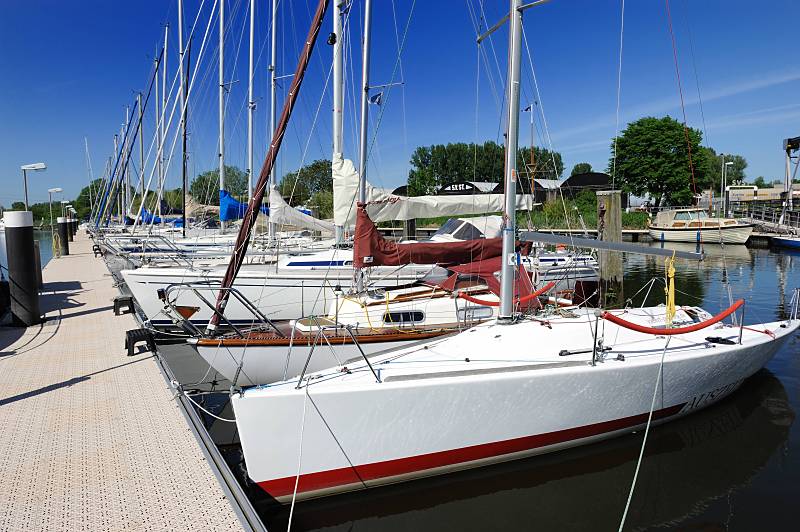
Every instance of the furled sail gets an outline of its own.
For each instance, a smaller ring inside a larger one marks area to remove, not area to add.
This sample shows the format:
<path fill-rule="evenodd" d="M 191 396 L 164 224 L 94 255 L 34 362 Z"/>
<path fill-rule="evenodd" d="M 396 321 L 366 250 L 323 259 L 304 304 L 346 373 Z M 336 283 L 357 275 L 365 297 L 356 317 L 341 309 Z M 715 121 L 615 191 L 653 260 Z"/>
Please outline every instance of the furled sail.
<path fill-rule="evenodd" d="M 231 221 L 241 219 L 243 218 L 247 209 L 247 204 L 237 201 L 227 190 L 221 190 L 219 202 L 220 204 L 220 219 L 223 221 Z M 269 209 L 262 205 L 261 212 L 266 215 L 269 215 Z"/>
<path fill-rule="evenodd" d="M 504 196 L 500 194 L 481 194 L 407 197 L 392 194 L 389 190 L 372 186 L 367 182 L 367 212 L 371 220 L 376 222 L 445 216 L 474 215 L 503 211 Z M 334 221 L 337 226 L 352 227 L 356 222 L 356 200 L 358 196 L 359 176 L 352 161 L 345 159 L 339 154 L 334 154 L 332 161 L 332 168 L 334 203 Z M 517 210 L 531 210 L 534 205 L 533 197 L 529 195 L 517 195 Z"/>
<path fill-rule="evenodd" d="M 331 222 L 320 220 L 303 211 L 289 206 L 275 187 L 271 187 L 269 196 L 270 210 L 270 219 L 272 223 L 289 225 L 301 228 L 332 233 L 335 225 Z"/>

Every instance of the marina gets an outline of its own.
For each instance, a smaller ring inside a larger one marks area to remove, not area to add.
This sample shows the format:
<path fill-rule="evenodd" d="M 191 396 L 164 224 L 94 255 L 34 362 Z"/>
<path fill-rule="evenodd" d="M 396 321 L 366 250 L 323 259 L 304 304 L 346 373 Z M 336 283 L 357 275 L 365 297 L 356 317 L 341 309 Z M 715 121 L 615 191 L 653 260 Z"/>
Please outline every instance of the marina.
<path fill-rule="evenodd" d="M 89 38 L 71 18 L 102 19 L 123 9 L 120 5 L 56 7 L 39 15 L 51 35 L 72 35 L 45 56 L 19 44 L 20 76 L 43 64 L 42 110 L 68 101 L 83 114 L 58 124 L 27 119 L 32 93 L 0 96 L 0 111 L 13 115 L 19 134 L 5 138 L 15 158 L 0 163 L 21 171 L 21 186 L 1 190 L 0 290 L 0 530 L 620 530 L 719 530 L 794 529 L 800 470 L 795 418 L 800 404 L 800 142 L 791 119 L 797 78 L 770 56 L 747 49 L 727 71 L 717 43 L 733 38 L 712 27 L 693 37 L 694 13 L 684 4 L 587 3 L 466 0 L 466 5 L 368 0 L 172 0 L 126 12 L 112 40 L 102 25 L 95 35 L 119 46 L 92 49 L 96 60 L 75 69 L 88 52 L 67 52 Z M 785 50 L 785 37 L 763 30 L 783 19 L 763 8 L 748 38 Z M 762 71 L 757 85 L 748 80 L 770 62 L 784 74 Z M 30 18 L 29 6 L 12 8 L 12 19 Z M 591 46 L 585 41 L 588 20 L 596 33 Z M 65 69 L 83 73 L 80 81 L 65 79 Z M 574 40 L 555 30 L 570 24 Z M 656 43 L 654 25 L 669 38 Z M 21 35 L 13 23 L 1 33 Z"/>

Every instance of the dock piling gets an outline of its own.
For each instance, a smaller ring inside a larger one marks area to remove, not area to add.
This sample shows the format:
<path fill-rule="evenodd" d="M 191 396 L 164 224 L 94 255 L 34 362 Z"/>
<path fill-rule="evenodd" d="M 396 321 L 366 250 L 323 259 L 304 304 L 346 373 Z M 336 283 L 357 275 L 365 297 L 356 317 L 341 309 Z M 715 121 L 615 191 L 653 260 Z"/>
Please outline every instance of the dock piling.
<path fill-rule="evenodd" d="M 4 215 L 9 281 L 10 307 L 12 318 L 12 323 L 17 326 L 31 326 L 41 322 L 36 270 L 36 265 L 33 231 L 33 216 L 31 211 L 7 211 Z"/>
<path fill-rule="evenodd" d="M 621 252 L 600 250 L 598 254 L 600 273 L 600 304 L 605 308 L 619 306 L 624 302 L 623 285 L 623 271 L 622 256 Z M 621 191 L 616 190 L 597 191 L 598 221 L 598 240 L 610 242 L 622 242 L 621 201 Z"/>
<path fill-rule="evenodd" d="M 58 217 L 57 222 L 59 241 L 60 252 L 61 256 L 69 256 L 69 241 L 72 240 L 69 236 L 69 223 L 67 217 Z"/>

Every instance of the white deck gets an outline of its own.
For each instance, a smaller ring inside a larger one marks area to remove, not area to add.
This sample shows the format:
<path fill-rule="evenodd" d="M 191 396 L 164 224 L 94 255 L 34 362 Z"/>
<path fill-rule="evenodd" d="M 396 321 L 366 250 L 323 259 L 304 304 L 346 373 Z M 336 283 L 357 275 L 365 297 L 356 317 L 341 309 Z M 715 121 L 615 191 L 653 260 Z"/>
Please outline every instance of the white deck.
<path fill-rule="evenodd" d="M 154 359 L 146 353 L 128 358 L 123 350 L 125 331 L 138 327 L 131 315 L 114 317 L 111 300 L 118 293 L 102 260 L 93 258 L 90 240 L 81 232 L 70 245 L 71 255 L 50 261 L 44 271 L 45 290 L 40 301 L 48 319 L 44 325 L 23 329 L 0 328 L 0 530 L 239 530 L 243 529 L 191 432 Z"/>

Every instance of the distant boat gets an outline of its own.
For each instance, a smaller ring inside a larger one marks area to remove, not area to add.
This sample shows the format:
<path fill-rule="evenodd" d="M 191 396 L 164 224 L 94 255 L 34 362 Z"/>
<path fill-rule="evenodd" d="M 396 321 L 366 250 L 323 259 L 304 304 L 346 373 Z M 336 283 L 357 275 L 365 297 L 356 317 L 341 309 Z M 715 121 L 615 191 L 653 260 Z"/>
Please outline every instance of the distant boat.
<path fill-rule="evenodd" d="M 779 247 L 798 249 L 800 249 L 800 236 L 794 236 L 786 235 L 784 236 L 777 236 L 772 238 L 772 244 Z"/>
<path fill-rule="evenodd" d="M 733 218 L 710 218 L 703 209 L 695 208 L 685 208 L 661 211 L 656 216 L 655 221 L 648 226 L 649 234 L 654 240 L 664 242 L 692 242 L 738 244 L 745 244 L 753 230 L 753 225 L 745 223 Z"/>

